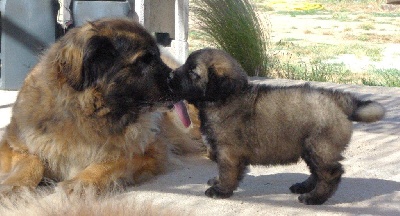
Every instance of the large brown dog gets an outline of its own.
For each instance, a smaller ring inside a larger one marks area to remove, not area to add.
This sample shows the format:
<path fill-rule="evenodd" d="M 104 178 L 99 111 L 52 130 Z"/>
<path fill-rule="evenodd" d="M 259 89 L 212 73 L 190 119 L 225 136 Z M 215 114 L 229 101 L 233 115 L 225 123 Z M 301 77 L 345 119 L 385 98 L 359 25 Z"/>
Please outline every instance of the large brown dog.
<path fill-rule="evenodd" d="M 322 204 L 333 195 L 339 184 L 343 170 L 340 162 L 342 158 L 341 154 L 349 142 L 352 134 L 352 121 L 373 122 L 381 119 L 384 115 L 384 108 L 377 102 L 359 100 L 350 94 L 339 91 L 313 88 L 308 85 L 285 87 L 276 87 L 250 84 L 245 73 L 237 61 L 223 51 L 211 49 L 204 49 L 192 53 L 188 58 L 185 64 L 176 70 L 170 82 L 170 86 L 174 92 L 186 99 L 198 108 L 201 125 L 201 130 L 218 163 L 219 171 L 219 178 L 211 179 L 208 183 L 212 186 L 205 192 L 208 197 L 229 197 L 238 186 L 248 164 L 260 164 L 264 165 L 293 163 L 298 161 L 300 157 L 306 162 L 310 169 L 311 175 L 307 180 L 301 183 L 295 184 L 289 188 L 294 193 L 300 193 L 299 201 L 308 204 Z"/>
<path fill-rule="evenodd" d="M 162 172 L 166 166 L 171 145 L 180 135 L 174 133 L 180 130 L 169 131 L 160 124 L 174 125 L 157 110 L 172 106 L 173 99 L 167 85 L 167 78 L 172 70 L 161 60 L 159 49 L 151 35 L 140 25 L 129 20 L 105 19 L 93 22 L 71 30 L 48 50 L 28 75 L 20 91 L 14 106 L 11 120 L 0 143 L 0 155 L 1 191 L 5 193 L 24 187 L 35 188 L 43 178 L 47 178 L 58 182 L 66 192 L 83 192 L 83 188 L 90 187 L 102 192 L 117 186 L 135 183 Z M 184 150 L 192 150 L 196 148 L 180 143 Z"/>

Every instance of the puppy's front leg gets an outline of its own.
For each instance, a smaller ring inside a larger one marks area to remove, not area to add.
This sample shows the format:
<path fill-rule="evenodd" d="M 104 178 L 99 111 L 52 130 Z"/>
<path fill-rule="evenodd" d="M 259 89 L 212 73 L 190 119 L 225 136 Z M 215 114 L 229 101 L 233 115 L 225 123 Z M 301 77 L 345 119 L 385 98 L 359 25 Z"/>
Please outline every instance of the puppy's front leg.
<path fill-rule="evenodd" d="M 209 179 L 208 184 L 212 186 L 208 189 L 207 189 L 205 193 L 208 197 L 215 198 L 227 198 L 232 196 L 234 190 L 238 187 L 240 180 L 242 180 L 244 172 L 247 166 L 246 160 L 241 156 L 236 154 L 230 149 L 226 148 L 218 152 L 218 159 L 217 157 L 219 172 L 219 178 Z"/>

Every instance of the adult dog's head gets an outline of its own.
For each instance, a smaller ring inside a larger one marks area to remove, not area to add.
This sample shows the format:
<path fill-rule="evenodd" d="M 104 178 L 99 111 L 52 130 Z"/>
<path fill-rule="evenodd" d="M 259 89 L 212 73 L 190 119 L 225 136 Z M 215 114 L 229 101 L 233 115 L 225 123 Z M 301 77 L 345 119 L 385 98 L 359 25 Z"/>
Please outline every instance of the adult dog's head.
<path fill-rule="evenodd" d="M 169 80 L 169 86 L 174 93 L 187 100 L 191 103 L 202 102 L 222 102 L 231 95 L 238 93 L 247 87 L 248 83 L 247 75 L 237 61 L 227 53 L 221 50 L 207 48 L 192 52 L 183 65 L 174 71 Z"/>
<path fill-rule="evenodd" d="M 135 120 L 141 112 L 145 112 L 162 106 L 171 105 L 174 100 L 167 85 L 167 79 L 172 70 L 164 64 L 160 57 L 160 51 L 153 37 L 139 24 L 131 20 L 119 19 L 102 19 L 71 30 L 54 45 L 44 57 L 48 60 L 42 62 L 49 62 L 48 68 L 53 71 L 57 71 L 57 81 L 65 88 L 69 88 L 72 94 L 78 94 L 85 104 L 88 114 L 103 115 L 115 122 L 120 121 L 125 125 Z"/>

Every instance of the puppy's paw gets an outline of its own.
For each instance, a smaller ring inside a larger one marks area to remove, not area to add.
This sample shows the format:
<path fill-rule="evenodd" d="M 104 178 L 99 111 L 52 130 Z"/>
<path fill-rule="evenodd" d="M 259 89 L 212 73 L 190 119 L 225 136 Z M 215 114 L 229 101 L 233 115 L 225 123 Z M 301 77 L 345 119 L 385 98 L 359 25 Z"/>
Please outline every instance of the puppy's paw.
<path fill-rule="evenodd" d="M 205 191 L 205 195 L 211 198 L 228 198 L 233 195 L 233 191 L 231 190 L 226 190 L 222 189 L 217 185 L 215 185 L 209 188 Z"/>
<path fill-rule="evenodd" d="M 313 190 L 315 188 L 311 185 L 307 185 L 303 182 L 304 183 L 298 183 L 294 184 L 289 188 L 292 193 L 298 194 L 302 194 L 307 193 Z"/>
<path fill-rule="evenodd" d="M 298 197 L 299 202 L 303 203 L 307 205 L 320 205 L 324 203 L 327 199 L 327 198 L 312 196 L 311 194 L 307 193 L 303 194 Z"/>
<path fill-rule="evenodd" d="M 215 177 L 210 179 L 207 181 L 207 183 L 209 186 L 213 186 L 219 184 L 220 182 L 218 178 L 219 177 Z"/>

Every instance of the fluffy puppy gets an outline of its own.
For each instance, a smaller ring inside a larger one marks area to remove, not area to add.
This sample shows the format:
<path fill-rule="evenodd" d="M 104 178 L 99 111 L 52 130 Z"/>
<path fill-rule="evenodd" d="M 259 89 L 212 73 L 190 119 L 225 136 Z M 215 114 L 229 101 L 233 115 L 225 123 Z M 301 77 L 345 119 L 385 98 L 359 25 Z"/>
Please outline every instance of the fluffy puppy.
<path fill-rule="evenodd" d="M 250 84 L 246 74 L 238 62 L 225 52 L 213 49 L 204 49 L 193 52 L 188 58 L 185 64 L 176 70 L 169 81 L 170 86 L 174 93 L 185 99 L 199 109 L 199 116 L 201 123 L 200 129 L 211 149 L 212 154 L 218 163 L 219 177 L 212 179 L 208 182 L 211 186 L 205 193 L 209 197 L 227 198 L 231 196 L 243 177 L 245 170 L 248 164 L 263 165 L 286 164 L 297 162 L 301 158 L 306 162 L 311 172 L 310 177 L 303 182 L 292 185 L 289 189 L 294 193 L 300 194 L 299 201 L 306 204 L 321 204 L 334 194 L 344 171 L 339 161 L 343 159 L 341 154 L 349 143 L 352 133 L 352 121 L 374 122 L 383 118 L 385 110 L 378 102 L 361 100 L 350 94 L 339 91 L 311 87 L 307 85 L 284 87 L 276 87 Z"/>
<path fill-rule="evenodd" d="M 82 192 L 84 188 L 91 187 L 100 192 L 107 191 L 115 186 L 124 186 L 139 182 L 164 171 L 167 165 L 171 141 L 160 125 L 163 124 L 163 114 L 157 111 L 171 105 L 174 100 L 167 85 L 167 78 L 172 70 L 161 59 L 159 50 L 154 39 L 142 26 L 130 20 L 120 19 L 102 19 L 71 30 L 48 50 L 27 76 L 14 105 L 11 120 L 0 142 L 0 189 L 4 194 L 22 187 L 34 188 L 45 178 L 56 181 L 67 193 Z"/>

